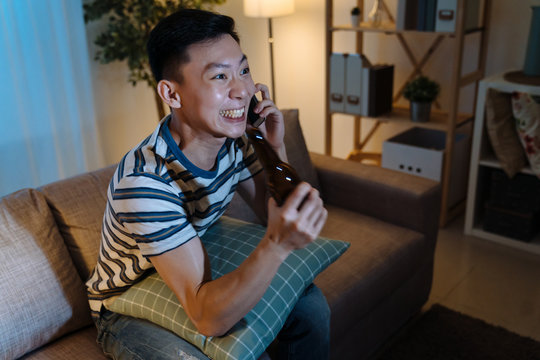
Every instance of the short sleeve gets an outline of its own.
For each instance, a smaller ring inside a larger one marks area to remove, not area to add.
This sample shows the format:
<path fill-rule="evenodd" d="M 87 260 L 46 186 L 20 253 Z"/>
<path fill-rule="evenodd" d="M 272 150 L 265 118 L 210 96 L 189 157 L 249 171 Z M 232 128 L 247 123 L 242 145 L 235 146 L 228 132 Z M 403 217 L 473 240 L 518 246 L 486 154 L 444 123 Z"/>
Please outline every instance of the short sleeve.
<path fill-rule="evenodd" d="M 125 177 L 119 182 L 111 195 L 110 206 L 110 222 L 118 231 L 134 240 L 144 256 L 152 256 L 159 255 L 178 247 L 198 235 L 191 223 L 181 195 L 176 192 L 174 188 L 164 181 L 148 174 L 137 174 L 139 175 Z"/>

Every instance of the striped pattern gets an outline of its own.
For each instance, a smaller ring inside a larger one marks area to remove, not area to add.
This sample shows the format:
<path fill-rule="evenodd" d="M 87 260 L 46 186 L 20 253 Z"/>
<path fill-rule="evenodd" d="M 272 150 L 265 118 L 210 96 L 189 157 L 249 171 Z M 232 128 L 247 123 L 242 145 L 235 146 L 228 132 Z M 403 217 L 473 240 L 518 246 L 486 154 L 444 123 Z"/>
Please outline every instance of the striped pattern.
<path fill-rule="evenodd" d="M 108 307 L 111 311 L 139 318 L 146 319 L 172 331 L 197 347 L 211 359 L 244 360 L 257 360 L 277 335 L 301 294 L 317 275 L 340 256 L 350 245 L 342 241 L 319 238 L 305 248 L 292 253 L 281 266 L 263 297 L 253 309 L 223 337 L 206 337 L 199 333 L 187 316 L 176 298 L 156 272 L 134 285 L 127 291 L 115 299 Z M 237 268 L 255 248 L 265 233 L 265 228 L 259 225 L 244 222 L 224 216 L 206 232 L 202 239 L 210 259 L 213 278 L 217 278 Z"/>
<path fill-rule="evenodd" d="M 108 189 L 108 201 L 103 220 L 101 245 L 96 266 L 87 283 L 90 305 L 93 316 L 97 316 L 105 299 L 122 293 L 153 267 L 146 257 L 164 253 L 180 246 L 196 236 L 201 236 L 225 211 L 233 196 L 238 183 L 250 178 L 262 169 L 253 150 L 245 137 L 234 140 L 228 138 L 218 154 L 215 169 L 207 171 L 198 168 L 189 161 L 174 142 L 168 127 L 171 117 L 166 117 L 151 135 L 126 154 L 119 164 Z"/>

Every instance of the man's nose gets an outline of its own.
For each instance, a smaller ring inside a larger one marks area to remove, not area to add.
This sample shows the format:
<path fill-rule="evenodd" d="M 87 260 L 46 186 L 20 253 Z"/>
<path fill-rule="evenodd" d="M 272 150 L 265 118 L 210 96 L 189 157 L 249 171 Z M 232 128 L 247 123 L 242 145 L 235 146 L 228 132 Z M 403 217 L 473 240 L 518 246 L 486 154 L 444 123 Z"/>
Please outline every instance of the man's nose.
<path fill-rule="evenodd" d="M 254 85 L 250 86 L 245 80 L 239 79 L 234 79 L 231 85 L 230 94 L 231 98 L 246 98 L 250 93 L 254 93 L 255 89 Z"/>

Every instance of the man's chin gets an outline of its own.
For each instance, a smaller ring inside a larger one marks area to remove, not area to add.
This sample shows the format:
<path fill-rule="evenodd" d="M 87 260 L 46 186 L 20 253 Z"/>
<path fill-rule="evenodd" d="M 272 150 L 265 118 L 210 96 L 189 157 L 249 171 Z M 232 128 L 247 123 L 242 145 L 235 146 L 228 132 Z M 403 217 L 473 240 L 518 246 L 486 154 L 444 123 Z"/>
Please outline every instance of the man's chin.
<path fill-rule="evenodd" d="M 240 137 L 245 133 L 246 129 L 246 123 L 245 121 L 241 121 L 234 124 L 230 124 L 230 125 L 227 130 L 228 135 L 226 135 L 230 138 L 234 138 L 235 139 Z"/>

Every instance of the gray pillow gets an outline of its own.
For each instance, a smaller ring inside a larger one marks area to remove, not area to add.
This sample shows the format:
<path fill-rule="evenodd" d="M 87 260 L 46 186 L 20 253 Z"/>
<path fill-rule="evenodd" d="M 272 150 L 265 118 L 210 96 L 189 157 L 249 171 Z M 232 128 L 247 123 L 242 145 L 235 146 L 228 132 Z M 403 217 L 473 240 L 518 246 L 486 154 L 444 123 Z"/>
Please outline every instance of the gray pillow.
<path fill-rule="evenodd" d="M 109 183 L 117 165 L 113 165 L 96 171 L 86 173 L 67 179 L 54 182 L 38 189 L 45 195 L 59 229 L 81 278 L 86 280 L 97 263 L 98 254 L 101 238 L 102 221 L 107 199 L 106 194 Z"/>
<path fill-rule="evenodd" d="M 35 190 L 25 189 L 4 197 L 0 201 L 0 359 L 11 359 L 18 358 L 28 352 L 41 346 L 66 333 L 77 329 L 91 322 L 85 288 L 74 266 L 43 195 Z"/>

